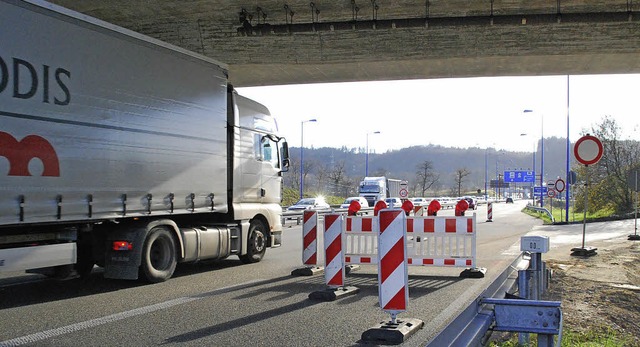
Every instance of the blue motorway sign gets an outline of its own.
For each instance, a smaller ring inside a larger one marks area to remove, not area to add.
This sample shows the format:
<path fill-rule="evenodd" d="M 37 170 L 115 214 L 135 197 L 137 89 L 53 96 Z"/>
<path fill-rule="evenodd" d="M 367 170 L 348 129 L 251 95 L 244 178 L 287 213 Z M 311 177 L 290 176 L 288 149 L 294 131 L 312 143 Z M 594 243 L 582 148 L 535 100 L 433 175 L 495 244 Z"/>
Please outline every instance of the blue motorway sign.
<path fill-rule="evenodd" d="M 522 183 L 533 183 L 535 180 L 535 175 L 533 171 L 521 170 L 504 170 L 504 182 Z"/>
<path fill-rule="evenodd" d="M 546 196 L 548 191 L 548 187 L 546 186 L 541 187 L 537 186 L 534 186 L 534 195 L 535 197 Z"/>

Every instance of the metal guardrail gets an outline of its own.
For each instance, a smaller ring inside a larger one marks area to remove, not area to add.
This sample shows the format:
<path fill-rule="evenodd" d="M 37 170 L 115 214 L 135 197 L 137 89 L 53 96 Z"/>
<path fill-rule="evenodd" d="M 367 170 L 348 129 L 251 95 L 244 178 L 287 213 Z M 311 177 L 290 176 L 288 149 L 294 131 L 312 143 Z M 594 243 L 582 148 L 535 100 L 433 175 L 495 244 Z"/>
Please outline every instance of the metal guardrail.
<path fill-rule="evenodd" d="M 304 209 L 299 211 L 284 211 L 282 214 L 282 225 L 284 226 L 287 220 L 295 220 L 298 226 L 301 222 L 303 217 Z M 329 210 L 320 210 L 316 211 L 319 217 L 325 214 L 334 213 L 347 213 L 349 208 L 332 208 Z M 366 215 L 374 212 L 374 208 L 370 207 L 362 208 L 358 213 L 358 215 Z"/>
<path fill-rule="evenodd" d="M 287 220 L 295 220 L 297 225 L 301 223 L 304 211 L 305 210 L 294 211 L 290 211 L 284 210 L 282 214 L 282 223 L 284 226 Z M 347 213 L 349 208 L 332 208 L 329 210 L 317 210 L 319 216 L 329 213 Z M 372 207 L 360 208 L 362 209 L 358 213 L 358 215 L 366 215 L 374 212 L 374 208 Z M 449 209 L 455 207 L 455 203 L 442 205 L 442 209 Z M 503 200 L 494 200 L 493 203 L 505 202 Z M 482 203 L 486 205 L 486 201 Z"/>
<path fill-rule="evenodd" d="M 525 208 L 535 211 L 539 213 L 543 213 L 545 214 L 551 219 L 552 223 L 556 223 L 555 222 L 554 216 L 551 213 L 550 211 L 545 208 L 543 208 L 535 206 L 528 204 Z"/>
<path fill-rule="evenodd" d="M 514 273 L 529 268 L 530 257 L 522 252 L 488 287 L 485 291 L 481 294 L 450 323 L 425 346 L 428 347 L 451 346 L 477 346 L 482 344 L 484 336 L 493 322 L 494 317 L 493 312 L 481 302 L 487 298 L 503 298 L 517 285 L 517 280 L 514 276 Z"/>

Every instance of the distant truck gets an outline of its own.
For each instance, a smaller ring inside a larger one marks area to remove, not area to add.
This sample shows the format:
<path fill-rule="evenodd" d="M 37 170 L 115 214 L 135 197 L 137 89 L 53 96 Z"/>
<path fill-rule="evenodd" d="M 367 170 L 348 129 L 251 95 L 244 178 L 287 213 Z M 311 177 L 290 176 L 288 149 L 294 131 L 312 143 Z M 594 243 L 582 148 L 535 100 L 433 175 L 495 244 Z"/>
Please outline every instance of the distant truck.
<path fill-rule="evenodd" d="M 383 176 L 381 177 L 366 177 L 360 182 L 359 189 L 359 196 L 363 197 L 368 200 L 369 206 L 374 207 L 377 201 L 392 197 L 399 197 L 400 195 L 401 183 L 402 181 L 398 179 L 391 179 Z"/>
<path fill-rule="evenodd" d="M 140 276 L 150 282 L 163 282 L 173 275 L 177 263 L 238 256 L 245 263 L 259 262 L 267 248 L 279 246 L 282 238 L 281 209 L 282 174 L 289 166 L 287 142 L 278 134 L 275 120 L 263 105 L 238 95 L 228 81 L 228 69 L 224 64 L 182 49 L 42 1 L 0 0 L 0 99 L 0 272 L 29 271 L 59 276 L 90 273 L 95 265 L 103 267 L 105 278 L 136 279 Z"/>

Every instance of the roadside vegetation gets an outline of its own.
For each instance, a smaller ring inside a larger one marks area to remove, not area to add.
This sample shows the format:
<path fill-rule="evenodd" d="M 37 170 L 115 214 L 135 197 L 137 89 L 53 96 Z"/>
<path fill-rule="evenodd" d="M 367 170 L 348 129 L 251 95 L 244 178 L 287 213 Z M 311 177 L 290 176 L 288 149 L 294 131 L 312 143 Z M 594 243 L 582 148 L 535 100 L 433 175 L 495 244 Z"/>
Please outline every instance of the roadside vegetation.
<path fill-rule="evenodd" d="M 586 218 L 587 222 L 599 221 L 604 220 L 609 220 L 617 217 L 613 208 L 606 208 L 606 209 L 590 211 L 586 214 Z M 585 220 L 584 211 L 577 211 L 572 207 L 569 208 L 569 217 L 568 219 L 569 223 L 581 223 Z M 546 224 L 552 224 L 552 221 L 547 213 L 525 208 L 523 212 L 534 217 L 539 218 Z M 562 209 L 558 208 L 549 209 L 553 216 L 555 223 L 564 223 L 566 219 L 566 212 L 563 207 Z"/>
<path fill-rule="evenodd" d="M 614 330 L 607 327 L 595 328 L 586 332 L 580 333 L 569 331 L 563 332 L 561 347 L 625 347 L 634 346 L 633 339 L 629 336 L 622 335 Z M 520 347 L 517 334 L 507 334 L 507 340 L 503 341 L 491 341 L 488 346 L 493 347 Z M 533 347 L 537 346 L 537 334 L 530 334 L 530 342 L 529 346 Z"/>

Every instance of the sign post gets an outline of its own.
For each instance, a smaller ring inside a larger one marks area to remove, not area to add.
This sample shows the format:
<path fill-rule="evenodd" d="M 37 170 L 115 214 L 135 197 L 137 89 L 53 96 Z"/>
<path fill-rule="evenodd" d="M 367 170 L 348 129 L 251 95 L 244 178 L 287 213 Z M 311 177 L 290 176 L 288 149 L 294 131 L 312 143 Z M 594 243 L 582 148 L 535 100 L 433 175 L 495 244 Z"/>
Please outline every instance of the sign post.
<path fill-rule="evenodd" d="M 589 134 L 587 134 L 579 139 L 574 146 L 574 156 L 581 164 L 585 165 L 586 176 L 585 191 L 584 193 L 585 199 L 583 221 L 583 229 L 582 248 L 572 248 L 571 251 L 572 251 L 571 255 L 584 256 L 592 256 L 597 254 L 596 252 L 597 248 L 591 247 L 585 247 L 586 225 L 586 216 L 588 208 L 588 198 L 589 176 L 588 166 L 595 164 L 600 160 L 603 154 L 603 145 L 599 139 Z"/>
<path fill-rule="evenodd" d="M 559 176 L 558 178 L 555 182 L 555 189 L 558 193 L 560 195 L 565 189 L 565 182 Z M 563 220 L 562 215 L 562 207 L 560 210 L 561 216 L 561 220 Z M 567 217 L 568 215 L 568 208 L 567 206 L 566 211 Z"/>
<path fill-rule="evenodd" d="M 630 171 L 628 179 L 629 186 L 633 187 L 633 191 L 635 196 L 634 223 L 634 234 L 628 236 L 628 240 L 632 240 L 635 241 L 640 240 L 640 235 L 638 235 L 637 219 L 638 207 L 639 202 L 638 201 L 639 181 L 639 177 L 638 169 Z"/>

